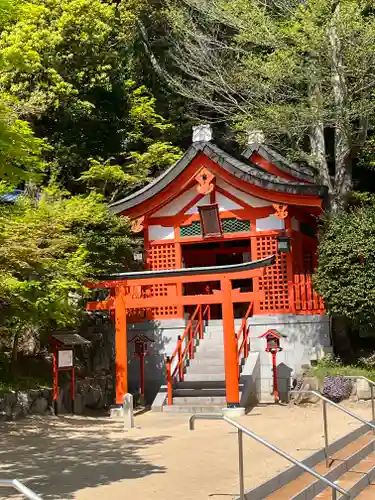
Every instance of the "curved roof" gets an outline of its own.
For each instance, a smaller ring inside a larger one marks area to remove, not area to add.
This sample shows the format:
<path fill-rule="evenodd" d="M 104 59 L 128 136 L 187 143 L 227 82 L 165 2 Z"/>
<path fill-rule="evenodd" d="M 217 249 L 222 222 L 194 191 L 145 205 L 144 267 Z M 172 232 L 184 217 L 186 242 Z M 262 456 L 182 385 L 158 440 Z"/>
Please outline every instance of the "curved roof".
<path fill-rule="evenodd" d="M 250 184 L 261 187 L 265 189 L 292 194 L 323 197 L 327 189 L 322 186 L 300 182 L 288 181 L 266 171 L 248 162 L 238 160 L 224 151 L 214 144 L 210 142 L 194 142 L 181 158 L 173 165 L 149 184 L 132 194 L 111 204 L 109 209 L 116 214 L 130 209 L 150 199 L 155 196 L 168 186 L 171 182 L 177 178 L 198 154 L 202 153 L 213 161 L 222 168 L 234 176 Z"/>
<path fill-rule="evenodd" d="M 242 154 L 245 158 L 250 159 L 253 153 L 258 153 L 264 158 L 277 166 L 281 170 L 290 175 L 304 182 L 314 182 L 314 177 L 313 173 L 309 168 L 291 163 L 287 159 L 271 148 L 263 144 L 257 143 L 249 144 Z"/>
<path fill-rule="evenodd" d="M 221 266 L 186 268 L 151 271 L 129 272 L 98 276 L 97 279 L 102 281 L 117 280 L 124 280 L 128 281 L 140 279 L 155 278 L 183 277 L 210 274 L 216 274 L 245 272 L 250 270 L 257 269 L 273 265 L 275 262 L 275 255 L 271 255 L 262 259 L 243 263 Z"/>

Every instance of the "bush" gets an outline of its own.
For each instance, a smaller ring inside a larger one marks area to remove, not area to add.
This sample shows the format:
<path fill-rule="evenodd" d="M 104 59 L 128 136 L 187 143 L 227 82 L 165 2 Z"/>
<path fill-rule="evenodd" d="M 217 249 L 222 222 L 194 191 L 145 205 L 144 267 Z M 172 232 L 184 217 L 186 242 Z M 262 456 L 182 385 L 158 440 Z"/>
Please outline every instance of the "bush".
<path fill-rule="evenodd" d="M 345 399 L 349 398 L 351 394 L 353 386 L 352 380 L 344 377 L 338 376 L 329 376 L 324 379 L 323 395 L 332 401 L 338 403 Z"/>

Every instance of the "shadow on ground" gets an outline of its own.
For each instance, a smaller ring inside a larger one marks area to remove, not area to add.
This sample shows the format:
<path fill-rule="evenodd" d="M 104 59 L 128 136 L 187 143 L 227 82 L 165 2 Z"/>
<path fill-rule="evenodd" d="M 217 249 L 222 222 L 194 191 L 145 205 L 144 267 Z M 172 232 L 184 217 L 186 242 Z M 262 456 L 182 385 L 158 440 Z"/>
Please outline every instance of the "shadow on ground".
<path fill-rule="evenodd" d="M 148 438 L 126 437 L 121 425 L 115 425 L 111 420 L 61 417 L 46 420 L 36 419 L 7 424 L 0 430 L 0 477 L 4 479 L 19 479 L 43 498 L 56 499 L 74 499 L 74 493 L 84 488 L 105 485 L 129 478 L 140 478 L 153 474 L 165 473 L 166 469 L 148 462 L 139 455 L 143 448 L 164 442 L 170 436 L 161 436 Z M 0 488 L 0 498 L 11 498 L 20 494 Z"/>

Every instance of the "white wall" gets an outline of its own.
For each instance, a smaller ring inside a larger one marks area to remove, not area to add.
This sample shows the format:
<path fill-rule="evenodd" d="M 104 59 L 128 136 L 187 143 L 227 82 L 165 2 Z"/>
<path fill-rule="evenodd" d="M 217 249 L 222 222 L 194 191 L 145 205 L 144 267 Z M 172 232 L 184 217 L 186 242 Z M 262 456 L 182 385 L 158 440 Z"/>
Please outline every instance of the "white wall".
<path fill-rule="evenodd" d="M 257 219 L 256 222 L 256 231 L 278 230 L 284 229 L 285 225 L 283 219 L 278 219 L 275 215 L 271 215 L 269 216 L 261 219 Z"/>
<path fill-rule="evenodd" d="M 174 238 L 174 228 L 172 227 L 166 227 L 158 225 L 151 225 L 148 227 L 149 235 L 148 233 L 149 239 L 149 241 L 160 240 L 173 240 Z"/>

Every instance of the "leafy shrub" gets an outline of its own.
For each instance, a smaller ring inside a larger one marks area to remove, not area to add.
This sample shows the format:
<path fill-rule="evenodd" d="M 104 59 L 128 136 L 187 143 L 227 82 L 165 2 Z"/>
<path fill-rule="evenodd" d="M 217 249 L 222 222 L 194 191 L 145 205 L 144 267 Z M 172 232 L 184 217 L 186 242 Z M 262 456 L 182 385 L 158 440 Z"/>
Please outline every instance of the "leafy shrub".
<path fill-rule="evenodd" d="M 323 395 L 332 401 L 338 403 L 345 399 L 349 398 L 352 391 L 353 385 L 352 380 L 344 377 L 336 376 L 330 376 L 325 378 L 324 383 L 323 391 Z"/>

